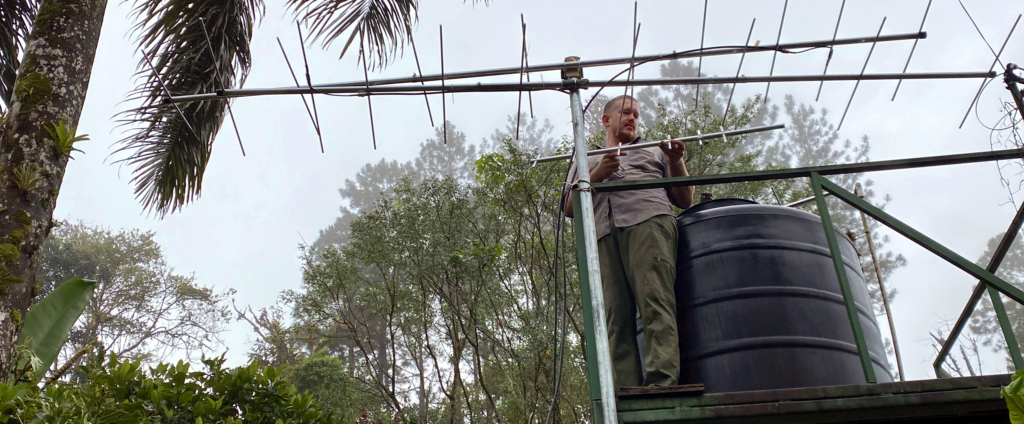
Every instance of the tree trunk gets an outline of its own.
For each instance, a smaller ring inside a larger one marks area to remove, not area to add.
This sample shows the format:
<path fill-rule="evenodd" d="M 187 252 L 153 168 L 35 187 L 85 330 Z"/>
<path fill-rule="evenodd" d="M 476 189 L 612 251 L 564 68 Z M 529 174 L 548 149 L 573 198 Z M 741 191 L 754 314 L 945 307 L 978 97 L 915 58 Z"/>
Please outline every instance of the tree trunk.
<path fill-rule="evenodd" d="M 68 159 L 67 155 L 58 152 L 53 141 L 45 128 L 61 121 L 69 128 L 77 126 L 86 95 L 107 0 L 43 0 L 27 42 L 6 123 L 0 130 L 0 377 L 9 373 L 15 353 L 15 345 L 22 320 L 35 292 L 35 278 L 41 264 L 41 248 L 52 226 L 52 215 Z"/>

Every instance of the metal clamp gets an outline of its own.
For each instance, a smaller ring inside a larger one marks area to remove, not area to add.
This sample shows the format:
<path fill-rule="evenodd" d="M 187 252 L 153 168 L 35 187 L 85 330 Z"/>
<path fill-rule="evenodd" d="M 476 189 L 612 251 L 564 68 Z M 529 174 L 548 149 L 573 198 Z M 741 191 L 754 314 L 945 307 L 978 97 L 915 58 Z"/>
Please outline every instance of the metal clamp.
<path fill-rule="evenodd" d="M 583 69 L 580 63 L 580 57 L 576 56 L 569 56 L 565 58 L 565 62 L 571 64 L 575 64 L 575 66 L 562 68 L 561 72 L 561 76 L 563 80 L 572 79 L 583 79 Z"/>

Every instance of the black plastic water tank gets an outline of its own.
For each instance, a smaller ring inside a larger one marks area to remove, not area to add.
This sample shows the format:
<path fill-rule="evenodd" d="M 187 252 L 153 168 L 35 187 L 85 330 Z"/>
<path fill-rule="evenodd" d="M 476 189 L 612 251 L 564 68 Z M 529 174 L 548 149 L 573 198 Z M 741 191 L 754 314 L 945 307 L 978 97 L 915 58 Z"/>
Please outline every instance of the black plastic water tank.
<path fill-rule="evenodd" d="M 679 241 L 676 288 L 680 337 L 681 383 L 704 383 L 706 392 L 725 392 L 866 383 L 821 220 L 817 215 L 787 207 L 763 205 L 740 199 L 721 199 L 699 204 L 678 217 Z M 846 236 L 836 232 L 878 382 L 892 381 L 882 341 L 854 246 Z"/>

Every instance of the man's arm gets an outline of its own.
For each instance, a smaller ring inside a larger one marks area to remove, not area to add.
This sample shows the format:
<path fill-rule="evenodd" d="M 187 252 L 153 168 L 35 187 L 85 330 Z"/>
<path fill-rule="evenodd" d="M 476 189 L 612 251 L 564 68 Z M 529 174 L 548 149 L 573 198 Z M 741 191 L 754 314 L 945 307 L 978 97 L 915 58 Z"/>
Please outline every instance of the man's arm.
<path fill-rule="evenodd" d="M 685 143 L 678 140 L 671 140 L 671 150 L 667 142 L 663 142 L 659 146 L 665 155 L 670 176 L 673 177 L 688 176 L 688 172 L 685 163 Z M 695 190 L 693 186 L 686 186 L 684 187 L 671 187 L 666 189 L 669 195 L 670 201 L 676 206 L 682 209 L 688 209 L 692 204 Z"/>
<path fill-rule="evenodd" d="M 617 171 L 620 165 L 619 156 L 626 156 L 627 152 L 613 152 L 604 155 L 598 165 L 590 171 L 590 182 L 595 183 L 603 181 Z M 571 191 L 567 193 L 566 205 L 563 212 L 568 218 L 573 218 L 573 210 L 572 195 Z M 571 177 L 570 179 L 575 179 Z"/>

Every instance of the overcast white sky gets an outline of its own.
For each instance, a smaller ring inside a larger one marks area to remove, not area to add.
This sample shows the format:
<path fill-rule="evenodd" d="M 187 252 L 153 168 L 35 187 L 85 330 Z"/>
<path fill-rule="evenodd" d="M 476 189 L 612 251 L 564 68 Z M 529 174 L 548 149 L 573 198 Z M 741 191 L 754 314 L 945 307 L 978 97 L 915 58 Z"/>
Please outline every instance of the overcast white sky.
<path fill-rule="evenodd" d="M 317 98 L 327 154 L 322 154 L 305 110 L 296 96 L 236 100 L 234 108 L 248 156 L 243 158 L 229 124 L 220 133 L 204 181 L 203 197 L 183 211 L 161 220 L 146 215 L 132 193 L 131 169 L 112 165 L 114 143 L 122 136 L 112 115 L 130 106 L 120 103 L 132 86 L 137 55 L 130 38 L 129 2 L 111 1 L 109 6 L 79 131 L 93 137 L 69 165 L 55 216 L 113 228 L 154 230 L 170 264 L 183 273 L 193 272 L 202 284 L 238 290 L 237 304 L 257 308 L 271 305 L 282 290 L 298 288 L 301 276 L 298 243 L 311 241 L 338 216 L 339 186 L 363 165 L 383 159 L 411 160 L 420 142 L 433 135 L 421 97 L 375 98 L 374 105 L 378 150 L 372 148 L 365 98 Z M 557 62 L 572 54 L 588 59 L 629 56 L 633 1 L 574 1 L 496 0 L 488 7 L 448 0 L 423 2 L 416 36 L 424 73 L 438 72 L 438 24 L 445 26 L 446 71 L 519 66 L 521 12 L 528 23 L 530 60 L 534 64 Z M 841 133 L 846 138 L 872 137 L 872 160 L 989 150 L 989 133 L 972 115 L 963 129 L 956 129 L 981 81 L 977 80 L 905 81 L 895 102 L 889 102 L 895 81 L 862 82 Z M 977 259 L 991 236 L 1004 230 L 1014 212 L 993 163 L 875 173 L 876 191 L 892 195 L 889 212 L 971 260 Z M 930 378 L 933 355 L 926 336 L 939 318 L 956 319 L 974 284 L 971 278 L 894 233 L 889 248 L 904 254 L 910 263 L 889 282 L 901 292 L 892 305 L 909 378 Z M 925 25 L 929 37 L 919 43 L 909 71 L 986 71 L 994 59 L 955 0 L 936 0 Z M 702 0 L 644 1 L 639 4 L 640 33 L 637 55 L 689 49 L 699 46 Z M 294 64 L 300 55 L 295 27 L 281 0 L 268 0 L 267 13 L 253 40 L 253 68 L 246 87 L 288 86 L 292 81 L 274 38 L 281 37 Z M 752 40 L 774 43 L 784 1 L 710 1 L 705 45 L 743 44 L 752 18 L 758 19 Z M 883 34 L 916 32 L 928 0 L 898 1 L 851 0 L 847 2 L 838 37 L 874 36 L 883 17 L 888 17 Z M 489 135 L 516 111 L 516 94 L 460 94 L 448 102 L 448 118 L 475 142 Z M 841 0 L 790 2 L 782 42 L 830 39 Z M 998 49 L 1024 3 L 969 0 L 965 2 L 988 39 Z M 340 44 L 324 51 L 317 44 L 308 49 L 313 80 L 322 83 L 363 79 L 353 54 L 339 61 Z M 567 97 L 559 93 L 534 94 L 535 114 L 554 123 L 557 137 L 571 132 Z M 879 43 L 866 71 L 900 72 L 913 42 Z M 800 55 L 779 55 L 774 74 L 818 74 L 823 70 L 826 49 Z M 837 48 L 829 73 L 858 73 L 869 48 L 865 45 Z M 837 122 L 855 83 L 827 83 L 819 102 Z M 226 337 L 230 364 L 241 364 L 253 337 L 246 325 L 234 323 Z M 980 116 L 990 124 L 1000 117 L 998 107 L 1009 95 L 999 80 L 990 85 L 980 102 Z M 818 83 L 773 84 L 770 101 L 779 101 L 786 93 L 812 104 Z M 734 75 L 739 56 L 705 59 L 703 71 L 711 75 Z M 772 54 L 748 54 L 742 69 L 745 75 L 767 75 Z M 1024 28 L 1019 28 L 1003 54 L 1004 61 L 1024 63 Z M 410 50 L 406 56 L 375 77 L 408 76 L 416 71 Z M 764 91 L 763 83 L 737 88 L 737 99 Z M 589 78 L 605 79 L 622 68 L 587 70 Z M 657 77 L 657 64 L 638 70 L 637 77 Z M 1002 371 L 1002 360 L 989 360 L 986 372 Z M 440 121 L 440 98 L 432 98 L 436 121 Z M 554 72 L 543 75 L 544 81 L 559 79 Z"/>

